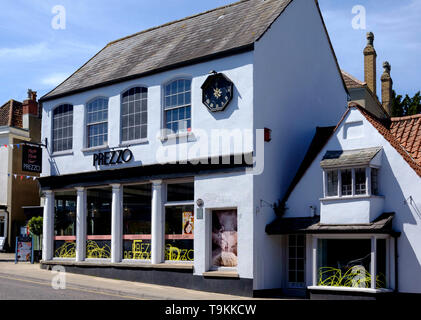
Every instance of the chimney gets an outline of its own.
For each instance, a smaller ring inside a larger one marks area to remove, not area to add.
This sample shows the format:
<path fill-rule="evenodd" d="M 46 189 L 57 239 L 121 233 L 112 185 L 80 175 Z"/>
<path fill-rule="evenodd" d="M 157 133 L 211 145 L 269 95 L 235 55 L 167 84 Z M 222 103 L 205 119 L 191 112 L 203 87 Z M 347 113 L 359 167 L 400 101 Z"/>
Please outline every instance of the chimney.
<path fill-rule="evenodd" d="M 391 105 L 393 81 L 390 75 L 391 70 L 391 66 L 389 62 L 385 61 L 383 64 L 384 71 L 381 77 L 381 88 L 382 100 L 382 104 L 385 110 L 388 112 L 389 116 L 391 116 Z"/>
<path fill-rule="evenodd" d="M 367 35 L 367 45 L 364 50 L 364 77 L 368 87 L 373 93 L 375 95 L 377 95 L 376 76 L 376 61 L 377 55 L 376 51 L 373 46 L 374 40 L 374 34 L 370 31 Z"/>
<path fill-rule="evenodd" d="M 28 97 L 27 99 L 23 101 L 22 105 L 23 111 L 23 128 L 25 129 L 29 129 L 30 125 L 30 117 L 38 117 L 38 109 L 37 96 L 37 92 L 33 91 L 30 89 L 28 89 Z"/>

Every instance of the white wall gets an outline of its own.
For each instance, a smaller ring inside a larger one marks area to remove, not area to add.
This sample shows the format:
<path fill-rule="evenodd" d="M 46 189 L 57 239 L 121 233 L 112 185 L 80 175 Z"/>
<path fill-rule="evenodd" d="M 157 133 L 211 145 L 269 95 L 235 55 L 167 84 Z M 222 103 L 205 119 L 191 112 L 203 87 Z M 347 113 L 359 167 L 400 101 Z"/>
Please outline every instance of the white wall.
<path fill-rule="evenodd" d="M 398 239 L 399 271 L 399 292 L 421 293 L 421 179 L 403 158 L 365 118 L 357 109 L 352 108 L 347 117 L 314 161 L 292 193 L 287 202 L 288 211 L 286 217 L 301 217 L 309 215 L 308 207 L 319 203 L 319 199 L 323 196 L 323 189 L 322 170 L 319 164 L 327 150 L 348 150 L 383 146 L 383 155 L 379 175 L 379 190 L 384 199 L 384 212 L 396 212 L 393 224 L 394 231 L 403 232 Z M 362 122 L 361 137 L 353 139 L 345 139 L 343 130 L 345 125 L 354 122 Z M 349 202 L 350 210 L 358 208 L 351 207 L 353 202 Z M 408 200 L 412 196 L 413 204 Z"/>
<path fill-rule="evenodd" d="M 316 126 L 331 126 L 336 124 L 345 110 L 347 103 L 347 95 L 319 15 L 314 1 L 297 0 L 292 2 L 286 10 L 255 45 L 254 101 L 255 129 L 261 129 L 265 127 L 272 129 L 272 141 L 265 144 L 265 170 L 263 174 L 255 177 L 255 189 L 254 195 L 255 207 L 260 206 L 261 199 L 272 204 L 283 197 L 301 162 L 313 137 Z M 255 289 L 279 288 L 283 283 L 279 268 L 282 263 L 280 243 L 279 237 L 268 236 L 265 232 L 265 226 L 276 218 L 272 209 L 264 205 L 256 216 L 255 232 Z"/>
<path fill-rule="evenodd" d="M 162 92 L 162 85 L 176 77 L 185 76 L 192 78 L 192 134 L 198 133 L 201 129 L 208 133 L 213 129 L 228 129 L 253 130 L 253 69 L 252 52 L 241 54 L 190 66 L 153 75 L 142 78 L 88 91 L 63 98 L 43 103 L 43 111 L 42 134 L 43 138 L 47 137 L 51 147 L 52 109 L 60 104 L 67 103 L 74 105 L 73 143 L 73 154 L 61 156 L 50 156 L 46 150 L 43 159 L 43 175 L 67 174 L 93 171 L 97 170 L 92 164 L 92 152 L 83 152 L 85 137 L 85 103 L 94 98 L 100 96 L 109 97 L 109 148 L 118 147 L 120 143 L 120 95 L 128 88 L 138 85 L 148 86 L 148 142 L 130 147 L 134 154 L 134 161 L 125 166 L 147 165 L 156 163 L 156 155 L 158 150 L 164 146 L 173 145 L 174 141 L 165 144 L 158 138 L 163 117 L 161 100 Z M 202 92 L 201 87 L 211 70 L 222 72 L 233 81 L 235 87 L 233 99 L 224 112 L 214 113 L 210 112 L 202 103 Z M 244 152 L 250 152 L 254 149 L 252 142 L 245 144 Z M 203 139 L 196 134 L 196 139 L 203 145 Z M 188 149 L 193 148 L 197 143 L 188 143 Z M 186 159 L 182 155 L 179 159 Z"/>
<path fill-rule="evenodd" d="M 9 160 L 8 162 L 9 152 L 9 148 L 4 148 L 5 143 L 7 145 L 9 144 L 9 140 L 8 135 L 4 136 L 0 136 L 0 204 L 3 205 L 7 205 L 8 196 L 7 198 L 8 181 L 9 179 L 7 174 L 9 173 L 8 168 Z"/>
<path fill-rule="evenodd" d="M 253 224 L 254 220 L 253 199 L 253 175 L 242 173 L 234 173 L 230 174 L 195 176 L 195 198 L 204 200 L 204 220 L 195 219 L 195 274 L 201 274 L 209 270 L 210 264 L 209 258 L 211 254 L 211 228 L 212 224 L 211 215 L 212 210 L 219 209 L 237 209 L 238 229 L 238 272 L 241 278 L 253 278 Z"/>

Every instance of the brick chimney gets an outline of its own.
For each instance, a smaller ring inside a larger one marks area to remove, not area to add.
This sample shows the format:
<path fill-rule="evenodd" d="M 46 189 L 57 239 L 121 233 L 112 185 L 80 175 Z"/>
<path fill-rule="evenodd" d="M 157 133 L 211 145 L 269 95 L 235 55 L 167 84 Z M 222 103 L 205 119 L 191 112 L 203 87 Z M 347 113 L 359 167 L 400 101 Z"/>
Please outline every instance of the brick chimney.
<path fill-rule="evenodd" d="M 28 115 L 38 116 L 38 104 L 36 98 L 37 100 L 37 92 L 33 91 L 30 89 L 28 89 L 28 99 L 24 100 L 22 105 L 23 109 L 23 115 Z"/>
<path fill-rule="evenodd" d="M 373 44 L 374 42 L 374 34 L 370 31 L 367 35 L 367 45 L 364 50 L 364 77 L 368 87 L 375 95 L 377 95 L 376 74 L 376 62 L 377 54 Z"/>
<path fill-rule="evenodd" d="M 382 104 L 384 108 L 388 113 L 391 117 L 392 89 L 393 85 L 393 81 L 390 75 L 391 70 L 391 66 L 389 62 L 385 61 L 383 64 L 384 71 L 381 77 L 381 88 L 382 100 Z"/>
<path fill-rule="evenodd" d="M 37 92 L 28 89 L 28 98 L 22 102 L 22 111 L 23 115 L 22 117 L 23 129 L 29 130 L 30 136 L 33 141 L 40 141 L 41 125 L 41 120 L 39 116 L 39 106 L 37 100 Z"/>

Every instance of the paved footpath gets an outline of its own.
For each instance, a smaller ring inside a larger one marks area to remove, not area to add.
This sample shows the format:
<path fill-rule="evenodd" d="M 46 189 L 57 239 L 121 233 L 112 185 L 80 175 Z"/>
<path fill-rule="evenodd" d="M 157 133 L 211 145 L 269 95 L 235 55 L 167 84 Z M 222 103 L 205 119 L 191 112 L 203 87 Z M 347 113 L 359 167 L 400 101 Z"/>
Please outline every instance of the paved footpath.
<path fill-rule="evenodd" d="M 240 297 L 236 296 L 203 292 L 193 290 L 125 281 L 102 278 L 76 274 L 66 273 L 66 290 L 56 290 L 52 288 L 52 280 L 55 275 L 50 271 L 41 269 L 39 264 L 32 265 L 28 263 L 23 263 L 15 264 L 13 255 L 0 254 L 0 300 L 11 299 L 71 300 L 76 299 L 88 300 L 93 299 L 105 299 L 109 300 L 124 299 L 161 300 L 251 300 L 251 298 Z"/>

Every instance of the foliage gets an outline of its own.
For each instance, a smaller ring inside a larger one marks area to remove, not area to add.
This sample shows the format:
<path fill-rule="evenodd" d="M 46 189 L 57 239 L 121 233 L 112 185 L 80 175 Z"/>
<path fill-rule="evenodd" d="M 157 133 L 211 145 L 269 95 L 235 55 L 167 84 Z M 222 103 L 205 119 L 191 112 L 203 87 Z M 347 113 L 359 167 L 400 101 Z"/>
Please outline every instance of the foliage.
<path fill-rule="evenodd" d="M 344 287 L 350 287 L 371 288 L 371 275 L 366 271 L 364 267 L 360 266 L 355 266 L 350 268 L 344 273 L 341 269 L 330 267 L 323 267 L 319 269 L 319 278 L 318 285 L 321 286 Z M 376 288 L 385 288 L 385 277 L 381 274 L 376 275 Z"/>
<path fill-rule="evenodd" d="M 403 99 L 403 95 L 397 95 L 393 89 L 392 96 L 392 104 L 391 108 L 393 117 L 398 117 L 414 115 L 421 113 L 421 91 L 417 92 L 411 99 L 407 93 Z"/>
<path fill-rule="evenodd" d="M 38 236 L 42 234 L 43 230 L 43 217 L 33 217 L 29 220 L 28 225 L 29 231 L 33 234 Z"/>

